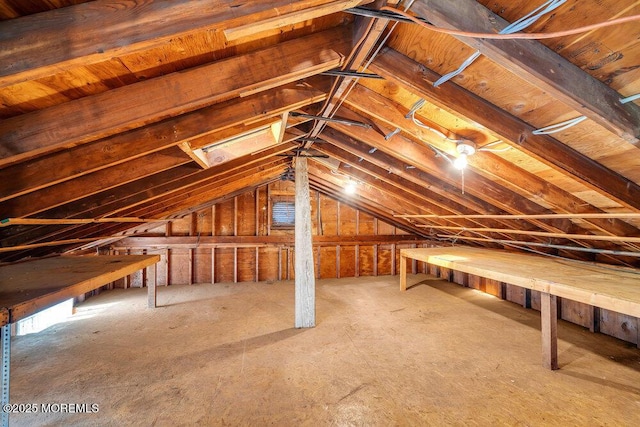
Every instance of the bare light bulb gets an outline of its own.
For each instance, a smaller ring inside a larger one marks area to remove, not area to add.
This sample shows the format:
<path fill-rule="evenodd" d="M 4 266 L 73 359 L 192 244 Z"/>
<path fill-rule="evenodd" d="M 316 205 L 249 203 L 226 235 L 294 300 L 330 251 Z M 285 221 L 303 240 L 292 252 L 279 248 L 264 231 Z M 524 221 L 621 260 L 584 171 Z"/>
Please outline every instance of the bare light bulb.
<path fill-rule="evenodd" d="M 461 153 L 454 161 L 454 167 L 459 170 L 463 170 L 467 165 L 468 164 L 467 159 L 467 154 L 463 153 Z"/>
<path fill-rule="evenodd" d="M 348 181 L 344 188 L 344 192 L 347 194 L 355 194 L 356 190 L 356 183 L 352 181 Z"/>

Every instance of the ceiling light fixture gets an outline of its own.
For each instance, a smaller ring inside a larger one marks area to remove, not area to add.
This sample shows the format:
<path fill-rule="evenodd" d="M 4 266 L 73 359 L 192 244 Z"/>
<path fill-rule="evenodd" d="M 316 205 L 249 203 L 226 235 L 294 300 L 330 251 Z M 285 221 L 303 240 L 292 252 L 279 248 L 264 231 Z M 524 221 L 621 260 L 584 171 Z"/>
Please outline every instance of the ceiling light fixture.
<path fill-rule="evenodd" d="M 464 141 L 457 144 L 456 149 L 458 156 L 454 161 L 454 165 L 457 169 L 462 170 L 466 167 L 468 162 L 467 157 L 474 154 L 476 151 L 476 147 L 474 143 L 465 139 Z"/>
<path fill-rule="evenodd" d="M 355 194 L 356 190 L 356 184 L 354 181 L 350 180 L 348 180 L 344 188 L 344 191 L 345 193 L 350 195 Z"/>

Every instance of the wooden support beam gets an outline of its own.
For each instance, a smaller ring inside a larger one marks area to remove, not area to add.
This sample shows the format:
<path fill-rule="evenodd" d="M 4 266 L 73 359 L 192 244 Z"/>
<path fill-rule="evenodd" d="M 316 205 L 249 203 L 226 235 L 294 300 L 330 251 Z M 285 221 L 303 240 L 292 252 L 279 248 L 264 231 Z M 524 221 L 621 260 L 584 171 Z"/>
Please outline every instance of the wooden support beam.
<path fill-rule="evenodd" d="M 103 192 L 111 188 L 141 179 L 178 166 L 190 163 L 191 159 L 177 148 L 172 147 L 161 152 L 150 154 L 142 160 L 131 160 L 113 167 L 94 172 L 71 181 L 67 181 L 33 192 L 3 202 L 3 214 L 9 217 L 19 217 L 32 215 L 98 193 Z"/>
<path fill-rule="evenodd" d="M 216 137 L 223 131 L 244 123 L 252 123 L 257 119 L 267 119 L 278 116 L 291 109 L 295 109 L 324 100 L 327 94 L 321 89 L 317 90 L 307 87 L 303 88 L 290 84 L 247 97 L 228 101 L 122 133 L 93 142 L 33 159 L 26 163 L 21 163 L 0 169 L 0 201 L 14 197 L 68 180 L 153 153 L 195 138 L 210 138 Z M 322 80 L 313 80 L 315 87 L 328 89 Z M 22 179 L 13 179 L 18 175 Z M 83 161 L 77 162 L 80 157 Z"/>
<path fill-rule="evenodd" d="M 542 350 L 543 366 L 548 369 L 555 370 L 559 369 L 558 362 L 557 339 L 557 296 L 545 292 L 541 292 L 541 321 L 542 343 Z"/>
<path fill-rule="evenodd" d="M 167 221 L 162 219 L 147 219 L 131 217 L 129 218 L 119 217 L 114 217 L 112 218 L 69 218 L 65 219 L 47 218 L 7 218 L 0 220 L 0 227 L 6 227 L 16 225 L 69 225 L 78 224 L 101 223 L 161 223 Z"/>
<path fill-rule="evenodd" d="M 295 185 L 296 189 L 295 204 L 295 246 L 296 250 L 295 265 L 295 328 L 306 328 L 315 326 L 315 284 L 314 263 L 312 245 L 311 214 L 310 193 L 308 173 L 308 163 L 306 158 L 300 157 L 295 160 Z"/>
<path fill-rule="evenodd" d="M 273 30 L 307 20 L 309 20 L 345 10 L 363 4 L 370 3 L 374 0 L 362 1 L 364 0 L 338 0 L 300 10 L 287 13 L 285 12 L 280 15 L 258 21 L 254 20 L 246 20 L 248 23 L 224 30 L 224 35 L 228 41 L 233 41 L 242 38 L 252 36 L 261 32 Z"/>
<path fill-rule="evenodd" d="M 483 228 L 471 228 L 451 226 L 425 225 L 417 225 L 417 227 L 425 228 L 440 229 L 459 231 L 478 232 L 482 233 L 487 232 L 496 232 L 510 234 L 514 234 L 535 236 L 580 240 L 593 240 L 613 242 L 617 242 L 640 243 L 640 237 L 620 236 L 605 236 L 589 234 L 580 234 L 560 233 L 533 231 L 528 230 Z"/>
<path fill-rule="evenodd" d="M 395 157 L 407 165 L 411 165 L 430 174 L 438 177 L 449 184 L 459 188 L 460 184 L 460 178 L 457 171 L 453 170 L 445 160 L 437 158 L 435 154 L 420 144 L 401 135 L 396 135 L 391 145 L 381 135 L 374 130 L 340 125 L 332 123 L 331 127 L 351 137 L 354 141 L 349 141 L 350 146 L 362 146 L 361 151 L 367 152 L 371 147 Z M 470 170 L 465 173 L 465 192 L 470 194 L 502 210 L 515 214 L 528 213 L 551 213 L 550 211 L 489 179 L 482 176 Z M 552 227 L 554 231 L 564 231 L 570 228 L 571 224 L 566 220 L 561 220 L 554 222 L 530 221 L 536 225 L 542 227 Z M 340 114 L 353 118 L 358 116 L 343 108 Z"/>
<path fill-rule="evenodd" d="M 116 244 L 116 248 L 147 248 L 152 247 L 193 248 L 197 245 L 202 247 L 215 246 L 263 246 L 267 245 L 278 246 L 294 243 L 293 237 L 286 235 L 258 236 L 204 236 L 181 236 L 159 237 L 152 236 L 144 237 L 125 237 Z M 402 234 L 394 235 L 374 235 L 342 236 L 312 236 L 312 242 L 314 246 L 331 246 L 339 244 L 345 246 L 381 244 L 398 243 L 396 244 L 414 243 L 423 239 L 419 236 Z"/>
<path fill-rule="evenodd" d="M 187 193 L 183 193 L 175 197 L 175 201 L 164 200 L 160 202 L 158 207 L 153 203 L 149 205 L 136 208 L 130 211 L 145 214 L 172 213 L 188 209 L 197 210 L 202 208 L 195 203 L 202 203 L 197 200 L 209 200 L 207 207 L 212 203 L 221 198 L 231 197 L 235 194 L 243 193 L 249 187 L 262 185 L 268 181 L 277 179 L 283 171 L 285 160 L 276 160 L 273 167 L 269 167 L 263 171 L 251 169 L 244 173 L 244 177 L 240 177 L 232 175 L 227 178 L 222 179 L 211 185 L 213 189 L 202 188 L 193 195 Z M 77 228 L 74 232 L 64 231 L 57 231 L 54 235 L 60 235 L 65 237 L 77 235 L 84 236 L 96 233 L 106 232 L 115 233 L 123 230 L 122 225 L 115 225 L 111 227 L 103 227 L 97 228 L 93 231 L 82 228 Z M 35 238 L 40 240 L 48 237 L 39 235 Z M 97 234 L 97 236 L 103 236 L 103 234 Z M 16 244 L 20 244 L 19 240 Z"/>
<path fill-rule="evenodd" d="M 353 5 L 353 1 L 308 0 L 293 2 L 286 0 L 274 0 L 267 2 L 249 2 L 231 6 L 226 3 L 203 3 L 186 0 L 144 2 L 139 1 L 126 2 L 114 7 L 110 1 L 97 1 L 65 7 L 0 23 L 0 31 L 3 35 L 0 42 L 0 87 L 28 80 L 36 79 L 78 66 L 84 66 L 107 60 L 117 56 L 140 52 L 170 43 L 172 39 L 197 33 L 223 31 L 240 36 L 247 35 L 243 28 L 248 21 L 261 30 L 266 26 L 277 28 L 278 24 L 312 15 L 317 8 L 333 8 L 337 11 Z M 60 44 L 60 40 L 73 40 L 73 43 Z M 354 2 L 363 5 L 369 1 Z"/>
<path fill-rule="evenodd" d="M 512 188 L 520 194 L 532 200 L 541 199 L 555 210 L 559 210 L 567 213 L 591 213 L 600 214 L 604 212 L 600 209 L 595 207 L 569 192 L 510 162 L 493 153 L 487 152 L 479 152 L 468 158 L 469 166 L 475 172 L 492 180 L 497 178 L 498 182 L 508 182 Z M 453 155 L 453 144 L 446 142 L 434 133 L 420 127 L 411 120 L 406 119 L 402 111 L 403 107 L 369 89 L 362 87 L 357 87 L 351 93 L 349 98 L 345 103 L 353 108 L 360 110 L 390 126 L 397 126 L 406 133 L 420 140 L 428 142 L 443 152 Z M 595 217 L 587 220 L 592 224 L 604 232 L 611 235 L 640 235 L 640 230 L 623 221 L 618 220 L 606 221 Z"/>
<path fill-rule="evenodd" d="M 627 141 L 637 144 L 640 133 L 640 108 L 633 103 L 623 104 L 619 101 L 620 94 L 536 40 L 498 40 L 464 37 L 457 37 L 460 41 L 476 49 L 493 61 L 553 96 Z M 461 0 L 453 2 L 448 0 L 417 0 L 412 7 L 412 11 L 437 26 L 474 32 L 489 33 L 496 33 L 505 28 L 509 23 L 493 12 L 474 0 Z"/>
<path fill-rule="evenodd" d="M 514 215 L 505 214 L 497 215 L 482 214 L 460 215 L 436 215 L 430 214 L 408 215 L 400 214 L 394 216 L 402 218 L 419 218 L 456 219 L 460 219 L 464 218 L 469 219 L 548 219 L 560 218 L 569 219 L 592 219 L 596 218 L 603 219 L 640 219 L 640 213 L 614 213 L 605 212 L 601 213 L 565 213 L 544 214 L 526 215 L 528 214 Z"/>
<path fill-rule="evenodd" d="M 88 142 L 203 107 L 232 98 L 247 96 L 337 67 L 341 64 L 344 58 L 339 51 L 349 44 L 349 35 L 345 27 L 341 27 L 317 33 L 244 55 L 226 59 L 201 67 L 148 80 L 4 120 L 0 124 L 0 166 L 4 166 L 48 152 Z M 216 75 L 216 85 L 210 84 L 212 75 Z M 256 63 L 265 65 L 256 68 Z M 250 73 L 242 71 L 252 69 Z"/>
<path fill-rule="evenodd" d="M 232 176 L 240 170 L 247 170 L 248 166 L 260 167 L 274 162 L 268 157 L 288 150 L 292 145 L 285 144 L 275 147 L 255 156 L 248 155 L 231 161 L 219 167 L 203 170 L 192 163 L 155 174 L 144 179 L 121 185 L 111 190 L 101 192 L 92 196 L 84 198 L 72 204 L 66 204 L 42 213 L 48 217 L 98 217 L 111 215 L 120 216 L 129 209 L 154 200 L 159 201 L 170 196 L 183 194 L 187 190 L 195 191 L 205 182 Z M 26 232 L 4 236 L 11 245 L 47 234 L 36 226 Z M 284 163 L 284 159 L 279 162 Z"/>
<path fill-rule="evenodd" d="M 371 70 L 417 95 L 428 100 L 441 108 L 491 129 L 504 141 L 556 170 L 569 175 L 583 184 L 635 211 L 640 209 L 640 186 L 548 135 L 533 135 L 534 127 L 461 87 L 451 82 L 436 88 L 431 84 L 441 76 L 398 52 L 390 49 L 385 49 L 371 65 Z"/>

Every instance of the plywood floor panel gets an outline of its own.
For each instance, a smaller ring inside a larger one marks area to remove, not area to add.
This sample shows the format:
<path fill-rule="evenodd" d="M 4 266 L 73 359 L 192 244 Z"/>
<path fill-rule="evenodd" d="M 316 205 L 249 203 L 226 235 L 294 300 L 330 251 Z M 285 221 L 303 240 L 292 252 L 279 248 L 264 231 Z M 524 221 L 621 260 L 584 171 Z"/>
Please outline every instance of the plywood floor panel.
<path fill-rule="evenodd" d="M 621 341 L 563 322 L 559 322 L 560 371 L 547 371 L 540 366 L 539 313 L 476 291 L 423 275 L 411 275 L 410 282 L 416 285 L 407 293 L 397 291 L 397 276 L 317 281 L 317 326 L 312 329 L 293 329 L 293 282 L 223 284 L 162 287 L 158 294 L 159 309 L 146 309 L 145 289 L 113 290 L 89 299 L 76 310 L 81 320 L 64 323 L 38 334 L 14 339 L 11 402 L 99 403 L 98 414 L 11 415 L 12 426 L 55 425 L 537 425 L 609 425 L 634 426 L 640 424 L 640 351 Z"/>

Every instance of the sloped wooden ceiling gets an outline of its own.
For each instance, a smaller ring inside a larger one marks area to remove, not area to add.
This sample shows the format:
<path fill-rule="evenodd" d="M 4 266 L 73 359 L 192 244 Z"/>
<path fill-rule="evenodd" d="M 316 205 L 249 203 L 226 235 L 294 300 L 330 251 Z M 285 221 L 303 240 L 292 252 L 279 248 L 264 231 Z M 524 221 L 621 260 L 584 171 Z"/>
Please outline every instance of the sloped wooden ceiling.
<path fill-rule="evenodd" d="M 291 178 L 288 171 L 297 156 L 309 156 L 312 188 L 422 236 L 458 244 L 513 248 L 512 241 L 529 242 L 534 249 L 569 257 L 638 266 L 640 233 L 640 169 L 640 108 L 633 102 L 619 100 L 640 92 L 640 27 L 639 20 L 566 36 L 539 40 L 497 40 L 440 34 L 411 22 L 397 22 L 398 15 L 383 7 L 395 7 L 438 27 L 493 34 L 545 3 L 557 6 L 523 31 L 549 33 L 640 14 L 640 2 L 631 0 L 531 1 L 418 0 L 405 2 L 308 0 L 302 1 L 0 1 L 0 218 L 0 262 L 57 253 L 91 242 L 108 243 L 111 237 L 151 228 L 156 221 L 174 217 L 276 180 Z M 452 166 L 459 141 L 476 145 L 463 174 Z M 553 134 L 535 134 L 534 130 L 584 115 L 581 123 Z M 481 55 L 464 72 L 436 87 L 438 78 L 457 69 L 477 49 Z M 348 179 L 358 183 L 354 196 L 342 192 Z M 595 249 L 598 253 L 575 251 L 564 247 Z"/>

